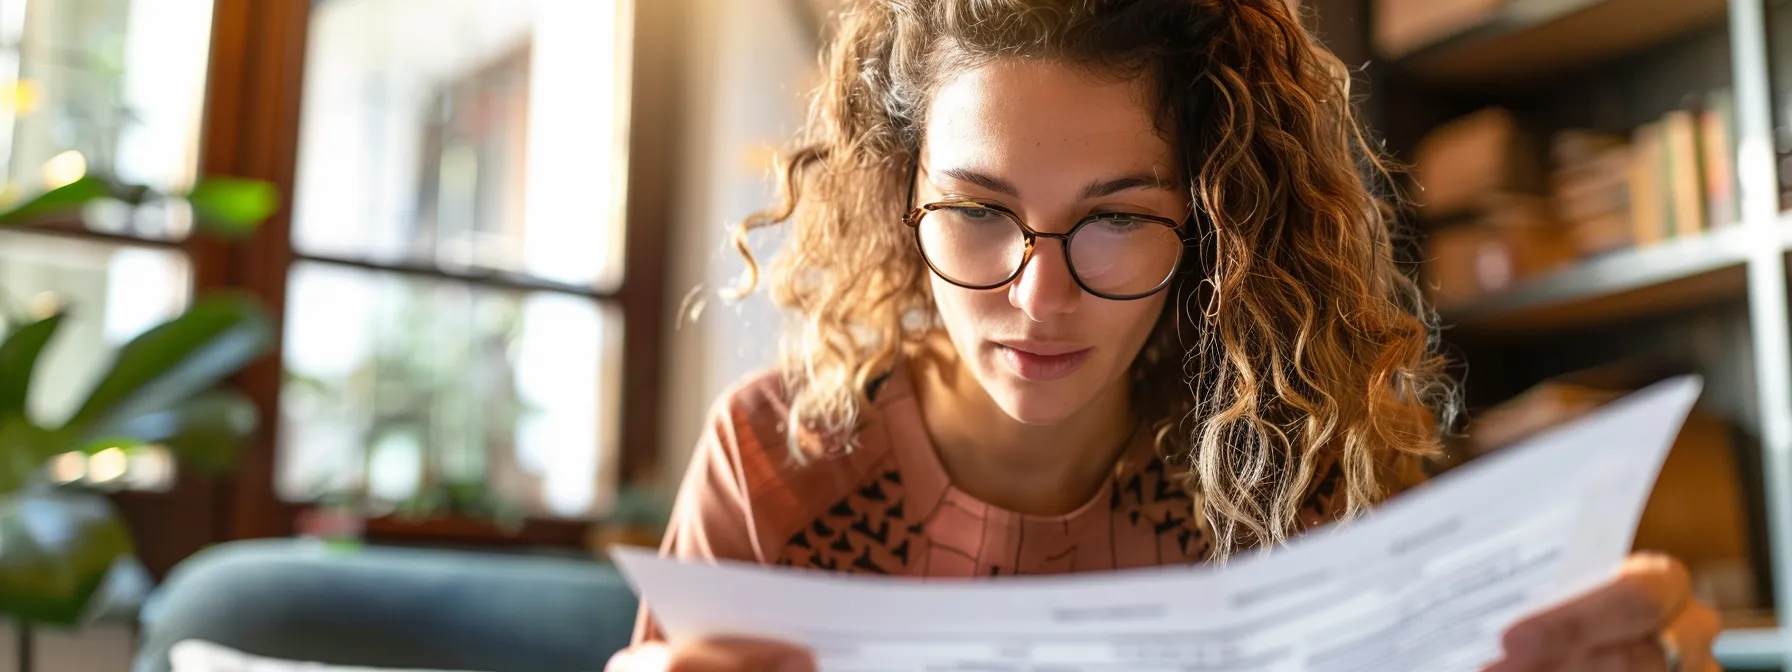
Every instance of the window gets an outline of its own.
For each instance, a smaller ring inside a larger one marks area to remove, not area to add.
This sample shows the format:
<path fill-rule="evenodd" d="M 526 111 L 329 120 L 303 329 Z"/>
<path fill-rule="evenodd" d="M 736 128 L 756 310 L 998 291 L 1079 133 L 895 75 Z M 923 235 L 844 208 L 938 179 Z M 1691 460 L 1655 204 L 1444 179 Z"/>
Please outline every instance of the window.
<path fill-rule="evenodd" d="M 196 178 L 211 29 L 212 0 L 13 0 L 0 4 L 0 201 L 12 202 L 93 173 L 166 191 L 189 186 Z M 183 311 L 192 294 L 195 260 L 182 243 L 191 220 L 183 204 L 165 203 L 134 210 L 97 206 L 75 221 L 49 222 L 34 229 L 0 231 L 0 307 L 9 304 L 11 314 L 31 313 L 30 303 L 68 306 L 70 314 L 35 379 L 29 410 L 40 422 L 58 423 L 73 411 L 109 362 L 109 354 L 139 333 Z M 72 461 L 60 461 L 59 479 L 163 491 L 175 481 L 165 453 L 122 460 L 123 454 L 107 456 L 74 474 Z"/>
<path fill-rule="evenodd" d="M 632 18 L 627 0 L 328 0 L 311 8 L 293 200 L 285 327 L 275 490 L 283 500 L 351 502 L 373 514 L 404 510 L 473 515 L 504 514 L 546 518 L 591 518 L 606 512 L 619 479 L 622 333 L 653 318 L 634 314 L 622 299 L 627 120 Z"/>
<path fill-rule="evenodd" d="M 90 171 L 108 173 L 125 182 L 147 185 L 165 191 L 190 185 L 196 176 L 212 10 L 211 0 L 15 0 L 0 5 L 0 104 L 0 179 L 7 195 L 15 197 L 67 183 Z M 93 217 L 89 225 L 112 233 L 159 238 L 179 238 L 191 219 L 173 207 L 142 210 L 134 218 Z"/>
<path fill-rule="evenodd" d="M 283 391 L 278 492 L 289 500 L 350 497 L 376 513 L 413 505 L 485 514 L 522 513 L 543 517 L 579 517 L 607 508 L 613 468 L 619 317 L 606 303 L 568 292 L 524 291 L 315 262 L 300 262 L 289 277 L 285 358 L 288 374 Z"/>

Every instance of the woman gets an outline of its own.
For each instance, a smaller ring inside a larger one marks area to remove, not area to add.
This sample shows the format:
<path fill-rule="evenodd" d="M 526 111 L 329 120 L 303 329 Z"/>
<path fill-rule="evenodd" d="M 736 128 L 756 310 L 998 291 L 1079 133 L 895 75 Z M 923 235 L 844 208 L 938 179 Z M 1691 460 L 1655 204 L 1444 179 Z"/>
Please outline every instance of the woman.
<path fill-rule="evenodd" d="M 1419 480 L 1454 407 L 1421 297 L 1393 260 L 1381 165 L 1352 118 L 1346 70 L 1305 32 L 1281 0 L 859 0 L 843 12 L 803 143 L 788 159 L 781 204 L 747 222 L 744 231 L 783 222 L 792 232 L 777 269 L 775 297 L 795 315 L 780 372 L 747 381 L 720 400 L 688 474 L 663 550 L 674 556 L 918 576 L 979 576 L 1087 571 L 1220 560 L 1244 550 L 1277 545 L 1314 526 L 1357 515 Z M 1716 615 L 1690 598 L 1686 573 L 1671 559 L 1636 557 L 1612 585 L 1513 628 L 1497 670 L 1663 670 L 1677 648 L 1680 670 L 1710 670 Z M 613 660 L 614 670 L 809 669 L 805 653 L 774 642 L 663 642 L 645 618 L 636 645 Z"/>

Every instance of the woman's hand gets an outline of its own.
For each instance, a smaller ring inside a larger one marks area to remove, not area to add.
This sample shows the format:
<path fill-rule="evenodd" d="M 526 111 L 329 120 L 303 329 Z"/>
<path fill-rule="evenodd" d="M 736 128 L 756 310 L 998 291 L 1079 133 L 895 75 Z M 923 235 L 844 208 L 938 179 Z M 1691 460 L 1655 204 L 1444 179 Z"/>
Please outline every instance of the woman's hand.
<path fill-rule="evenodd" d="M 1573 601 L 1528 618 L 1510 628 L 1503 639 L 1505 658 L 1488 668 L 1487 672 L 1623 671 L 1628 672 L 1722 672 L 1710 653 L 1721 626 L 1717 612 L 1693 598 L 1688 571 L 1680 562 L 1658 553 L 1632 556 L 1622 568 L 1616 580 Z M 1668 669 L 1668 661 L 1677 654 L 1678 668 Z"/>
<path fill-rule="evenodd" d="M 663 642 L 650 642 L 636 645 L 617 653 L 606 666 L 606 672 L 814 672 L 816 668 L 812 656 L 802 648 L 778 642 L 732 638 L 720 638 L 670 644 Z"/>

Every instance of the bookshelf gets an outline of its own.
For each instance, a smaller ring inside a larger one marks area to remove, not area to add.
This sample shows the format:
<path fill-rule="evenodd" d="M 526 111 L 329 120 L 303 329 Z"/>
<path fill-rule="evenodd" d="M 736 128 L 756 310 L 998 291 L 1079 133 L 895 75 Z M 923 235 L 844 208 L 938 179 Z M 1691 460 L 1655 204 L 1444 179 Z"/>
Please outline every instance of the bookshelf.
<path fill-rule="evenodd" d="M 1792 669 L 1792 619 L 1777 619 L 1774 609 L 1792 609 L 1792 312 L 1788 300 L 1787 255 L 1792 252 L 1792 216 L 1782 213 L 1775 108 L 1792 79 L 1773 77 L 1771 46 L 1792 44 L 1792 21 L 1785 0 L 1487 0 L 1480 18 L 1392 51 L 1377 48 L 1377 3 L 1400 0 L 1359 0 L 1356 24 L 1333 22 L 1333 33 L 1358 32 L 1331 45 L 1347 63 L 1366 63 L 1369 120 L 1400 160 L 1409 160 L 1428 131 L 1491 105 L 1508 106 L 1527 122 L 1541 121 L 1550 131 L 1586 127 L 1623 136 L 1719 87 L 1729 93 L 1732 155 L 1709 165 L 1727 166 L 1736 179 L 1724 225 L 1587 257 L 1439 308 L 1447 339 L 1462 347 L 1488 401 L 1555 375 L 1643 352 L 1684 349 L 1707 377 L 1707 399 L 1748 439 L 1738 444 L 1749 456 L 1742 469 L 1754 526 L 1760 607 L 1726 614 L 1727 628 L 1716 649 L 1726 669 Z M 1792 51 L 1782 46 L 1780 68 L 1792 68 Z M 1462 7 L 1478 0 L 1432 0 Z"/>
<path fill-rule="evenodd" d="M 1783 665 L 1785 645 L 1778 627 L 1770 625 L 1760 625 L 1727 628 L 1714 647 L 1714 652 L 1720 664 L 1727 669 L 1774 669 Z"/>
<path fill-rule="evenodd" d="M 1393 63 L 1400 71 L 1427 82 L 1449 86 L 1521 85 L 1544 75 L 1579 67 L 1653 46 L 1690 30 L 1721 23 L 1725 18 L 1726 0 L 1512 0 L 1485 19 L 1397 57 Z"/>
<path fill-rule="evenodd" d="M 1440 308 L 1441 321 L 1454 330 L 1492 336 L 1515 333 L 1537 333 L 1603 324 L 1664 313 L 1716 300 L 1746 296 L 1748 252 L 1756 233 L 1736 224 L 1695 237 L 1668 240 L 1655 245 L 1612 252 L 1521 283 L 1481 300 Z M 1786 246 L 1792 239 L 1779 235 L 1774 244 Z M 1792 233 L 1792 218 L 1781 226 Z"/>

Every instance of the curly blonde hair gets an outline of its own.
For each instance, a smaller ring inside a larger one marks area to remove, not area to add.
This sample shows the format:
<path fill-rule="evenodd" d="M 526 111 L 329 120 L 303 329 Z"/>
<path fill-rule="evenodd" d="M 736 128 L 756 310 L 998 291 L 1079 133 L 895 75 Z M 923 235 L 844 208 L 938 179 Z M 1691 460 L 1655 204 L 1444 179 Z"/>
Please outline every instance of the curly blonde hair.
<path fill-rule="evenodd" d="M 1437 353 L 1434 321 L 1418 289 L 1394 261 L 1388 166 L 1356 125 L 1346 69 L 1305 30 L 1282 0 L 862 0 L 839 13 L 805 131 L 779 164 L 780 201 L 744 221 L 735 242 L 748 261 L 747 292 L 759 281 L 745 237 L 755 229 L 784 223 L 790 235 L 773 268 L 774 297 L 791 315 L 782 354 L 793 456 L 800 459 L 847 446 L 869 403 L 865 391 L 937 323 L 924 264 L 901 220 L 919 151 L 929 96 L 946 76 L 999 59 L 1052 59 L 1114 76 L 1149 77 L 1201 221 L 1159 322 L 1132 368 L 1133 397 L 1166 460 L 1186 467 L 1185 484 L 1222 558 L 1238 550 L 1281 544 L 1301 529 L 1297 513 L 1323 469 L 1342 468 L 1343 517 L 1355 516 L 1420 477 L 1419 462 L 1439 452 L 1439 433 L 1456 409 L 1454 388 Z"/>

